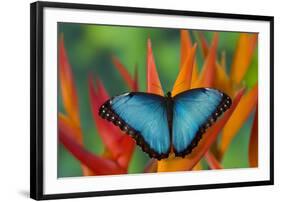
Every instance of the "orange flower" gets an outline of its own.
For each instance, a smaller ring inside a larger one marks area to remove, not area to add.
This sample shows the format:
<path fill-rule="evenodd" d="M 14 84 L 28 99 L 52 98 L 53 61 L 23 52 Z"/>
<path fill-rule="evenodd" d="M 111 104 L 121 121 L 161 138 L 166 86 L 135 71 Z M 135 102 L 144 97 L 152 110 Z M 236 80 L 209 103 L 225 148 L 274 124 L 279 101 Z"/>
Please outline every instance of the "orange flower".
<path fill-rule="evenodd" d="M 257 144 L 258 140 L 257 129 L 257 113 L 258 87 L 257 83 L 252 89 L 245 89 L 243 85 L 243 79 L 249 67 L 257 41 L 257 34 L 240 34 L 233 61 L 231 67 L 230 76 L 226 71 L 226 65 L 225 52 L 221 52 L 221 60 L 217 61 L 217 48 L 219 40 L 219 33 L 214 34 L 212 42 L 209 46 L 202 32 L 198 32 L 199 43 L 205 60 L 200 72 L 198 68 L 196 60 L 197 43 L 193 44 L 188 30 L 181 30 L 181 54 L 179 72 L 174 84 L 172 91 L 173 96 L 181 92 L 197 87 L 209 87 L 216 88 L 226 93 L 232 97 L 233 103 L 230 109 L 210 128 L 206 132 L 196 148 L 192 152 L 184 158 L 174 156 L 174 154 L 170 154 L 169 158 L 158 161 L 154 159 L 149 160 L 144 172 L 160 172 L 194 170 L 201 170 L 202 166 L 199 161 L 205 157 L 210 169 L 222 169 L 221 161 L 232 140 L 248 118 L 252 112 L 256 109 L 256 113 L 250 139 L 249 150 L 249 164 L 252 168 L 258 165 L 257 158 L 258 151 Z M 62 99 L 66 114 L 59 113 L 59 140 L 81 163 L 82 169 L 84 175 L 95 175 L 118 174 L 127 173 L 129 164 L 135 147 L 135 143 L 130 136 L 123 135 L 118 128 L 98 117 L 98 109 L 102 103 L 110 98 L 102 83 L 97 77 L 89 77 L 89 91 L 91 108 L 94 121 L 99 134 L 105 146 L 104 154 L 99 156 L 89 152 L 84 148 L 83 141 L 83 136 L 80 124 L 78 101 L 73 77 L 64 47 L 62 36 L 59 45 L 59 65 Z M 163 95 L 162 86 L 157 71 L 155 63 L 150 39 L 148 39 L 147 48 L 147 63 L 146 67 L 147 73 L 147 92 Z M 137 68 L 135 68 L 135 74 L 134 78 L 129 74 L 126 68 L 119 59 L 113 55 L 112 60 L 115 67 L 131 91 L 137 91 L 138 87 Z M 218 135 L 221 135 L 221 142 L 218 141 Z"/>

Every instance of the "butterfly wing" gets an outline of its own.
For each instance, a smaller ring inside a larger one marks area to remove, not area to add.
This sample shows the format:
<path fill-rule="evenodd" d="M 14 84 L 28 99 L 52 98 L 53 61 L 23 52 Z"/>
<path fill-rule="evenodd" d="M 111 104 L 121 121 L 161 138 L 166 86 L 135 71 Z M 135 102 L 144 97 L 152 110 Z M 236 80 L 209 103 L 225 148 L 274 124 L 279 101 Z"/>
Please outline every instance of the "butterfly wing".
<path fill-rule="evenodd" d="M 231 105 L 231 101 L 230 97 L 216 89 L 204 88 L 199 88 L 195 89 L 189 90 L 179 94 L 174 97 L 173 118 L 172 132 L 173 136 L 172 141 L 174 151 L 176 156 L 180 156 L 184 157 L 186 154 L 190 153 L 197 144 L 205 130 L 212 125 L 221 114 L 228 109 Z"/>
<path fill-rule="evenodd" d="M 168 123 L 167 118 L 167 113 L 165 101 L 165 98 L 157 95 L 148 93 L 133 92 L 114 97 L 101 106 L 99 113 L 101 117 L 106 119 L 112 122 L 125 132 L 130 135 L 136 140 L 137 144 L 141 146 L 143 150 L 149 154 L 152 157 L 160 159 L 167 157 L 169 153 L 170 149 L 170 139 Z"/>

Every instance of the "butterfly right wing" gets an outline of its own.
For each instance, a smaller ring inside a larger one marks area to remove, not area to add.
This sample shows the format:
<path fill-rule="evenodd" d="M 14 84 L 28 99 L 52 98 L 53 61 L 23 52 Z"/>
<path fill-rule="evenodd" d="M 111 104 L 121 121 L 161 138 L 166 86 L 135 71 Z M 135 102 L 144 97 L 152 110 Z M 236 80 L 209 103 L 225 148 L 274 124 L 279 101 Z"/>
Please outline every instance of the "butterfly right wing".
<path fill-rule="evenodd" d="M 186 91 L 179 94 L 174 97 L 173 120 L 173 148 L 176 156 L 181 156 L 183 157 L 192 151 L 192 150 L 197 144 L 205 130 L 213 124 L 219 116 L 231 106 L 231 101 L 230 97 L 223 93 L 218 90 L 209 88 L 199 88 Z"/>
<path fill-rule="evenodd" d="M 154 94 L 137 92 L 128 93 L 114 97 L 103 104 L 100 109 L 99 113 L 101 117 L 110 121 L 119 126 L 121 130 L 132 136 L 145 152 L 147 152 L 150 156 L 155 158 L 160 159 L 168 157 L 170 149 L 170 138 L 167 117 L 167 113 L 165 101 L 164 97 L 159 96 Z"/>

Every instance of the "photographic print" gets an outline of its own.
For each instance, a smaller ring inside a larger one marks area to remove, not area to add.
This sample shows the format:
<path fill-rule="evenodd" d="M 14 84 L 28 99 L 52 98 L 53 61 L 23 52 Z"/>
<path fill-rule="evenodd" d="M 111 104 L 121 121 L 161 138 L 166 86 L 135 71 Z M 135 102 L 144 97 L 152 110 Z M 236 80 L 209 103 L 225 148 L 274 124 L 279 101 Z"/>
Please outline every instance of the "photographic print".
<path fill-rule="evenodd" d="M 146 173 L 221 169 L 258 167 L 258 33 L 250 33 L 176 29 L 65 23 L 58 23 L 58 57 L 59 85 L 58 98 L 59 102 L 58 121 L 59 150 L 58 155 L 58 177 Z"/>
<path fill-rule="evenodd" d="M 265 16 L 142 8 L 48 2 L 36 2 L 31 4 L 31 88 L 30 189 L 31 197 L 37 200 L 95 196 L 177 191 L 265 185 L 273 185 L 273 43 L 273 16 Z"/>

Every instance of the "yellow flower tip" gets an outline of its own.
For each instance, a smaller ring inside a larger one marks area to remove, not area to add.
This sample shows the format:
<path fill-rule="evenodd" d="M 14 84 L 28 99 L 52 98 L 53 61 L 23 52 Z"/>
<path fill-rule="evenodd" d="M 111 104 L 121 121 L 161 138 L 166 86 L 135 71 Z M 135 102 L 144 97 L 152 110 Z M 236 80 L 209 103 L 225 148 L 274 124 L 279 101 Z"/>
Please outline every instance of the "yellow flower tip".
<path fill-rule="evenodd" d="M 246 33 L 241 33 L 239 37 L 238 41 L 234 55 L 233 62 L 231 68 L 231 78 L 233 82 L 237 85 L 242 81 L 250 65 L 254 51 L 256 47 L 258 36 L 258 34 Z"/>
<path fill-rule="evenodd" d="M 215 74 L 214 87 L 217 89 L 222 90 L 220 91 L 227 93 L 232 99 L 234 95 L 234 91 L 232 83 L 224 68 L 217 62 L 216 65 L 215 70 Z"/>
<path fill-rule="evenodd" d="M 62 37 L 59 42 L 59 67 L 61 87 L 62 98 L 63 104 L 68 116 L 78 125 L 80 125 L 79 111 L 78 104 L 78 99 L 76 91 L 75 83 L 74 81 L 72 72 L 71 67 L 69 63 L 67 54 L 65 49 L 63 37 Z"/>
<path fill-rule="evenodd" d="M 187 90 L 190 89 L 191 82 L 192 78 L 192 73 L 194 65 L 196 49 L 197 48 L 197 44 L 194 44 L 194 45 L 191 50 L 186 59 L 183 66 L 180 70 L 180 71 L 176 80 L 172 91 L 172 95 L 174 96 L 177 94 Z"/>
<path fill-rule="evenodd" d="M 187 157 L 184 158 L 180 157 L 175 157 L 175 154 L 173 153 L 171 153 L 169 157 L 167 159 L 163 159 L 159 161 L 158 162 L 157 172 L 170 172 L 179 171 L 183 171 L 187 170 L 188 162 L 186 159 Z"/>

